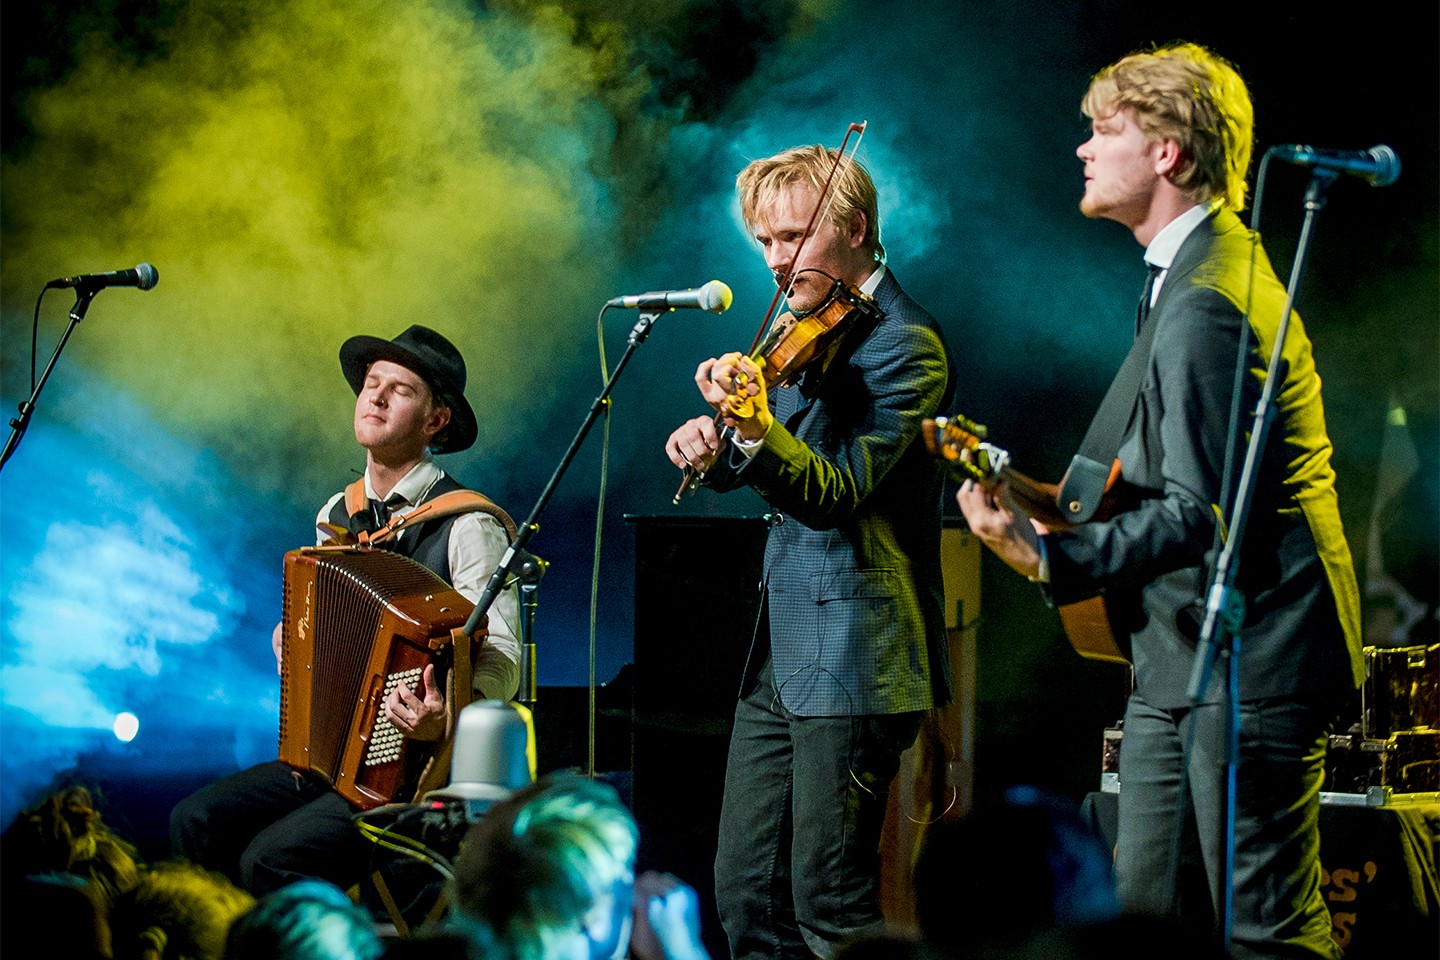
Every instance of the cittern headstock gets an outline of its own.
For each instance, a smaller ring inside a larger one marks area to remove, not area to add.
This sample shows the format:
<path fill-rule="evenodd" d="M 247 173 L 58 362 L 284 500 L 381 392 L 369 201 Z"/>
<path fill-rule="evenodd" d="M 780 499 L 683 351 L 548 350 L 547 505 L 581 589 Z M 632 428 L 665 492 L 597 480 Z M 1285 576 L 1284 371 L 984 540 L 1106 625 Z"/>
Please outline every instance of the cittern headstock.
<path fill-rule="evenodd" d="M 999 479 L 1010 458 L 1008 452 L 987 442 L 988 428 L 961 415 L 923 420 L 922 433 L 928 451 L 963 479 L 972 479 L 983 484 L 993 484 Z"/>

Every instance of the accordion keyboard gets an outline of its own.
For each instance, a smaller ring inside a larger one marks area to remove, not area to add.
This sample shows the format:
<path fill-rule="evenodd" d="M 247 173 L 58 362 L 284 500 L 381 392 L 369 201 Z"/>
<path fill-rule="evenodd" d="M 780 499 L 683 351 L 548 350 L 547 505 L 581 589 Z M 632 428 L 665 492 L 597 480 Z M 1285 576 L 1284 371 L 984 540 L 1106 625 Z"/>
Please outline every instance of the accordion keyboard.
<path fill-rule="evenodd" d="M 370 734 L 368 750 L 364 762 L 366 766 L 393 762 L 400 759 L 403 735 L 390 721 L 382 709 L 378 714 L 374 727 Z M 381 702 L 388 701 L 389 697 L 400 684 L 404 683 L 413 691 L 418 684 L 422 672 L 422 668 L 413 668 L 388 675 L 383 690 Z"/>

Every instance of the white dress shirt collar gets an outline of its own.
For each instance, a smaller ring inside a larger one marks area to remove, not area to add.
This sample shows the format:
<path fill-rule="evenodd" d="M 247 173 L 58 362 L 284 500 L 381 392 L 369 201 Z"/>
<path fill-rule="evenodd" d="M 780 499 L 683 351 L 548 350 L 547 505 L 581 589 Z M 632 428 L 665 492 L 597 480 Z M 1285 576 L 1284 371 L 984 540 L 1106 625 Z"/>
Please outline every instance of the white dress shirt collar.
<path fill-rule="evenodd" d="M 413 505 L 423 500 L 431 488 L 444 474 L 428 454 L 411 469 L 395 486 L 390 492 L 389 497 L 402 496 L 408 505 Z M 364 478 L 366 496 L 372 500 L 379 499 L 372 484 L 368 468 Z"/>
<path fill-rule="evenodd" d="M 886 274 L 886 265 L 882 262 L 877 262 L 876 269 L 864 282 L 859 285 L 860 292 L 872 296 Z"/>
<path fill-rule="evenodd" d="M 1158 232 L 1146 249 L 1144 259 L 1148 265 L 1160 268 L 1160 273 L 1156 276 L 1151 293 L 1150 304 L 1157 302 L 1161 288 L 1178 251 L 1189 236 L 1211 213 L 1218 203 L 1206 203 L 1193 206 L 1178 216 Z"/>

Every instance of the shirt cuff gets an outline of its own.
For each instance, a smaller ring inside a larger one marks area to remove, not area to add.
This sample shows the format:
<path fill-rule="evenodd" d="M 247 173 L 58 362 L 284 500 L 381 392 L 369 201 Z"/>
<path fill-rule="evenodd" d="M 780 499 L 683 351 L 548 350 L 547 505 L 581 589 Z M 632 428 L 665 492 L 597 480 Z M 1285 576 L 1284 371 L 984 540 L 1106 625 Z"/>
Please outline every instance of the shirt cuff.
<path fill-rule="evenodd" d="M 732 435 L 731 441 L 747 460 L 752 459 L 763 447 L 765 443 L 765 436 L 755 440 L 746 440 L 742 439 L 737 435 Z"/>
<path fill-rule="evenodd" d="M 1047 545 L 1044 538 L 1040 536 L 1037 540 L 1037 547 L 1039 555 L 1039 562 L 1037 574 L 1028 578 L 1032 583 L 1050 584 L 1050 568 Z"/>

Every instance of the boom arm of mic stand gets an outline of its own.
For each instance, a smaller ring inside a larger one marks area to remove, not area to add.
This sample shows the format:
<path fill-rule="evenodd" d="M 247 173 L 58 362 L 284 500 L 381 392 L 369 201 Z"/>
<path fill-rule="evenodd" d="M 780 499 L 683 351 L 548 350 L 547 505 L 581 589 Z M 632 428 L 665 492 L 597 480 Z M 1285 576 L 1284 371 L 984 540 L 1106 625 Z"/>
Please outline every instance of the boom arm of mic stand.
<path fill-rule="evenodd" d="M 648 309 L 643 309 L 629 336 L 626 349 L 603 388 L 592 404 L 587 415 L 527 519 L 520 527 L 516 539 L 506 551 L 487 583 L 463 629 L 467 633 L 474 633 L 508 580 L 513 566 L 532 537 L 538 530 L 538 520 L 558 485 L 599 416 L 609 406 L 609 395 L 639 345 L 645 341 L 655 321 L 670 309 Z"/>

